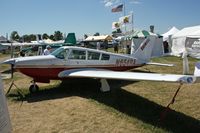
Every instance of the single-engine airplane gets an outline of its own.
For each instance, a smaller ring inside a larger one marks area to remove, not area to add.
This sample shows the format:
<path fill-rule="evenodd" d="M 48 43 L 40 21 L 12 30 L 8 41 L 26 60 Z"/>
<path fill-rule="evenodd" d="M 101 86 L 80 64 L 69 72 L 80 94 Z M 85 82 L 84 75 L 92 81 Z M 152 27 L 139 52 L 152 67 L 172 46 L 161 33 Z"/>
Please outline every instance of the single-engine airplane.
<path fill-rule="evenodd" d="M 38 82 L 48 83 L 52 80 L 64 80 L 68 78 L 78 78 L 82 77 L 91 78 L 95 78 L 100 79 L 101 87 L 101 91 L 109 91 L 110 87 L 106 79 L 111 79 L 134 80 L 140 80 L 163 81 L 170 82 L 189 83 L 193 83 L 197 81 L 199 75 L 186 75 L 164 74 L 141 73 L 131 72 L 125 71 L 128 70 L 145 65 L 150 61 L 151 53 L 155 39 L 154 37 L 150 36 L 142 42 L 140 46 L 133 55 L 128 55 L 112 53 L 104 51 L 80 47 L 70 46 L 64 46 L 59 48 L 53 52 L 49 55 L 45 56 L 39 56 L 25 57 L 13 58 L 5 61 L 2 63 L 11 64 L 13 68 L 24 74 L 33 78 L 33 84 L 29 87 L 30 92 L 38 91 L 39 87 L 35 84 Z"/>

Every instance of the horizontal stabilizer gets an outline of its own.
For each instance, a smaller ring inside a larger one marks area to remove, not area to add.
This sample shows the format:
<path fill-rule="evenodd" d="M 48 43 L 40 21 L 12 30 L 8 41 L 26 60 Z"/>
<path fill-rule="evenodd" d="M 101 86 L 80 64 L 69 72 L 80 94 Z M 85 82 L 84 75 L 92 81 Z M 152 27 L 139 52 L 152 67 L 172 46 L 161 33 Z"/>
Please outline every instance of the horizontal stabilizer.
<path fill-rule="evenodd" d="M 171 67 L 172 66 L 176 66 L 173 64 L 167 64 L 159 63 L 149 62 L 145 64 L 149 65 L 153 65 L 162 66 L 167 66 Z"/>

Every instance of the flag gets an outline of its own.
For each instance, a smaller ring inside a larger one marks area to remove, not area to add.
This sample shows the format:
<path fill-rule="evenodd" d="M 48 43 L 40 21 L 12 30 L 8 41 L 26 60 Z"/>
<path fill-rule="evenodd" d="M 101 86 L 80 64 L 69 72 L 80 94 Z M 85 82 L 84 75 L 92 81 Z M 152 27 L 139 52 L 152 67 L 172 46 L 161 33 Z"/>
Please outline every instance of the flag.
<path fill-rule="evenodd" d="M 113 22 L 112 25 L 112 29 L 116 29 L 120 27 L 120 23 L 118 22 Z"/>
<path fill-rule="evenodd" d="M 123 25 L 124 24 L 132 23 L 132 19 L 131 15 L 126 15 L 128 16 L 124 16 L 119 18 L 119 22 Z"/>
<path fill-rule="evenodd" d="M 112 8 L 111 12 L 121 12 L 123 8 L 123 4 L 117 6 L 113 8 Z"/>

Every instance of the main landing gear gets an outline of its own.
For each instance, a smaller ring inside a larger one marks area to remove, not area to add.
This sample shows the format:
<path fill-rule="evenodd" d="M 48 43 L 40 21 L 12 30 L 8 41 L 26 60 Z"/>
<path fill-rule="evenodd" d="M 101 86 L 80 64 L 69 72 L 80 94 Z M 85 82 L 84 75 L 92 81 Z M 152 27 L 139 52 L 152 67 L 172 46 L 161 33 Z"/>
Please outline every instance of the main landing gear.
<path fill-rule="evenodd" d="M 34 80 L 30 82 L 32 83 L 29 88 L 30 93 L 35 93 L 39 91 L 39 88 L 35 81 Z"/>

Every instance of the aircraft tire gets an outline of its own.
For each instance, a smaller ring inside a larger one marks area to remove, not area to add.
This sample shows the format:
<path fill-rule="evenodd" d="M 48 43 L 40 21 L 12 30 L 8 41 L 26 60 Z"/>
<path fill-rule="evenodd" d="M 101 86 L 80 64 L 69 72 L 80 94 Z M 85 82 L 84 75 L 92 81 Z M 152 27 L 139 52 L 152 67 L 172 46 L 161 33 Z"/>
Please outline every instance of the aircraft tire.
<path fill-rule="evenodd" d="M 36 85 L 33 84 L 31 85 L 30 85 L 29 89 L 30 93 L 34 93 L 39 91 L 39 89 L 38 85 L 34 84 Z"/>

